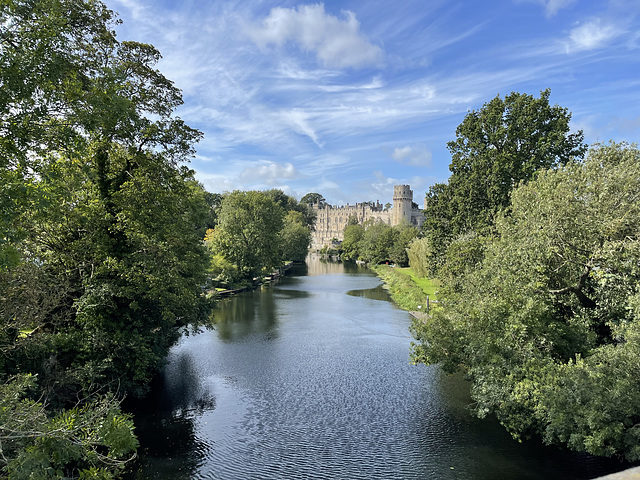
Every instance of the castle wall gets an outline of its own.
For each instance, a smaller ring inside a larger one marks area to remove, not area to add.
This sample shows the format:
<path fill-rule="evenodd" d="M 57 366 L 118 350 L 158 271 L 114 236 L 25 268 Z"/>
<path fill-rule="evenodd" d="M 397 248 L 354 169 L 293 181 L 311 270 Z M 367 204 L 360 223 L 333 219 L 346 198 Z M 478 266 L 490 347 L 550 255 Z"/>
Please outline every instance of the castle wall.
<path fill-rule="evenodd" d="M 383 205 L 378 202 L 374 203 L 361 203 L 338 207 L 322 203 L 311 205 L 317 216 L 311 245 L 311 249 L 320 249 L 325 246 L 331 246 L 334 241 L 341 242 L 344 238 L 344 230 L 348 223 L 350 217 L 355 217 L 360 225 L 367 221 L 372 219 L 380 221 L 388 225 L 400 225 L 404 220 L 420 228 L 425 219 L 421 210 L 412 208 L 412 192 L 407 184 L 394 187 L 393 209 L 385 210 Z"/>

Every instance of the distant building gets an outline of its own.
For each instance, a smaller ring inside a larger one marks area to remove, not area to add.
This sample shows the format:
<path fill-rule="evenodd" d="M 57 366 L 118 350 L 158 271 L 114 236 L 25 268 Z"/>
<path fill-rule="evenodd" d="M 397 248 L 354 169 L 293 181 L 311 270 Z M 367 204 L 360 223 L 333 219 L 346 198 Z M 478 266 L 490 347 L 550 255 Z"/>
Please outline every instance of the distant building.
<path fill-rule="evenodd" d="M 389 210 L 377 201 L 337 207 L 321 202 L 311 205 L 317 216 L 311 245 L 311 249 L 320 249 L 325 246 L 331 246 L 335 240 L 341 242 L 344 238 L 344 230 L 350 218 L 355 218 L 361 226 L 365 222 L 372 219 L 380 221 L 391 226 L 395 226 L 405 222 L 420 228 L 424 222 L 425 218 L 422 210 L 413 207 L 413 193 L 409 185 L 394 185 L 393 206 Z"/>

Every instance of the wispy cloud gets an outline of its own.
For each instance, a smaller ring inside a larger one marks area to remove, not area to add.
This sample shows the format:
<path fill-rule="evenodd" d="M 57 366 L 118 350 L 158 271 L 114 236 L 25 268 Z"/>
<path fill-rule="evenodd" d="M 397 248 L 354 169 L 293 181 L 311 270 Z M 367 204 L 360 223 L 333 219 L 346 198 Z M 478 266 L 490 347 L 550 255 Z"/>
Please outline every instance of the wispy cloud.
<path fill-rule="evenodd" d="M 554 102 L 575 111 L 574 119 L 600 129 L 599 138 L 620 138 L 622 132 L 637 132 L 637 103 L 633 103 L 637 86 L 630 81 L 636 78 L 640 10 L 634 0 L 614 9 L 613 2 L 581 1 L 578 9 L 573 0 L 517 0 L 490 7 L 458 0 L 404 0 L 398 5 L 382 0 L 349 3 L 351 11 L 343 11 L 344 2 L 327 0 L 322 4 L 279 3 L 274 0 L 230 0 L 175 2 L 144 0 L 107 0 L 125 21 L 118 29 L 119 38 L 154 44 L 164 56 L 157 67 L 184 92 L 185 105 L 177 112 L 188 124 L 206 133 L 192 164 L 202 182 L 212 191 L 277 187 L 302 194 L 317 191 L 335 203 L 390 198 L 394 182 L 411 184 L 417 197 L 433 182 L 447 179 L 450 156 L 445 147 L 468 110 L 477 109 L 493 97 L 517 91 L 535 94 L 550 86 Z M 538 3 L 541 14 L 522 17 L 523 1 Z"/>
<path fill-rule="evenodd" d="M 296 8 L 273 8 L 270 13 L 260 24 L 250 29 L 248 33 L 255 43 L 262 48 L 273 45 L 282 46 L 291 40 L 304 50 L 315 53 L 319 62 L 324 66 L 334 68 L 362 67 L 376 64 L 381 61 L 383 53 L 381 48 L 370 43 L 360 30 L 360 26 L 355 14 L 349 10 L 342 11 L 344 19 L 340 19 L 325 12 L 323 4 L 300 6 Z"/>
<path fill-rule="evenodd" d="M 300 109 L 289 110 L 280 112 L 279 116 L 283 119 L 284 123 L 288 125 L 296 132 L 310 138 L 314 143 L 320 147 L 322 146 L 315 131 L 312 127 L 309 121 L 310 115 L 306 112 Z"/>
<path fill-rule="evenodd" d="M 567 52 L 577 51 L 592 50 L 603 47 L 612 39 L 621 35 L 626 32 L 619 25 L 596 18 L 576 27 L 570 31 L 568 39 Z"/>
<path fill-rule="evenodd" d="M 391 157 L 398 162 L 401 163 L 413 166 L 423 166 L 427 167 L 431 166 L 433 155 L 424 145 L 419 145 L 417 146 L 408 146 L 395 148 L 391 154 Z"/>
<path fill-rule="evenodd" d="M 523 0 L 532 3 L 536 3 L 542 5 L 545 9 L 545 13 L 547 17 L 552 17 L 556 15 L 561 9 L 570 7 L 578 1 L 576 0 Z M 518 1 L 524 1 L 520 0 Z"/>

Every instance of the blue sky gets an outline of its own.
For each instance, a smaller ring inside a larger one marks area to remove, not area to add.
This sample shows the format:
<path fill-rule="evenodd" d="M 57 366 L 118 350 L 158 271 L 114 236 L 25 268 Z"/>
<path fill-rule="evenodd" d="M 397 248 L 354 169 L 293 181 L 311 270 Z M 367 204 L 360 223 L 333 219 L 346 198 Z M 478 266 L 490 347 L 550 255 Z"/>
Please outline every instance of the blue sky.
<path fill-rule="evenodd" d="M 445 144 L 455 138 L 455 130 L 469 110 L 477 109 L 494 97 L 515 91 L 538 96 L 541 90 L 551 88 L 551 101 L 572 111 L 572 130 L 583 129 L 587 143 L 610 140 L 638 142 L 640 134 L 640 0 L 496 0 L 489 2 L 470 0 L 327 1 L 323 3 L 262 0 L 204 1 L 106 0 L 107 5 L 119 14 L 118 38 L 154 44 L 164 57 L 157 67 L 183 91 L 185 103 L 176 114 L 205 135 L 191 164 L 204 186 L 211 192 L 278 188 L 298 198 L 309 192 L 320 192 L 333 205 L 372 200 L 390 201 L 394 184 L 410 184 L 420 205 L 430 185 L 448 180 L 450 156 Z"/>

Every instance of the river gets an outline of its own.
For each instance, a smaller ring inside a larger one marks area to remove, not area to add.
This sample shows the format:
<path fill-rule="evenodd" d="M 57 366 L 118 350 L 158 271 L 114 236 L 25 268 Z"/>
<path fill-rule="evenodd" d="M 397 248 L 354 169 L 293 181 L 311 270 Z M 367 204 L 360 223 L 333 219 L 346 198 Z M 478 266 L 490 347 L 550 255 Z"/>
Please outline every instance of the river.
<path fill-rule="evenodd" d="M 133 406 L 140 444 L 140 457 L 129 480 L 156 479 L 170 480 L 205 479 L 235 480 L 304 479 L 350 480 L 427 479 L 497 480 L 502 479 L 588 479 L 623 467 L 614 463 L 543 446 L 538 441 L 516 442 L 493 419 L 479 420 L 470 415 L 468 386 L 461 378 L 448 376 L 437 367 L 410 364 L 409 314 L 394 306 L 377 277 L 364 268 L 314 260 L 289 272 L 279 283 L 221 301 L 214 312 L 215 328 L 186 336 L 171 351 L 166 368 L 154 384 L 150 397 Z"/>

